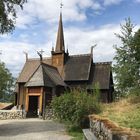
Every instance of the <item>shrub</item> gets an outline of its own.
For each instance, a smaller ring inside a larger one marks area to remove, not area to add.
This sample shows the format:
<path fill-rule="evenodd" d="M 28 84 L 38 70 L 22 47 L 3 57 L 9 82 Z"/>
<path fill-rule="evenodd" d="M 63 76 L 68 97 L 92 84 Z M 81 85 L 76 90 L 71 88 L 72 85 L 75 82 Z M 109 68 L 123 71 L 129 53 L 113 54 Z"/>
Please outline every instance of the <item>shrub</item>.
<path fill-rule="evenodd" d="M 133 96 L 131 97 L 136 96 L 140 96 L 140 87 L 136 87 L 136 88 L 131 89 L 129 93 L 129 96 Z"/>
<path fill-rule="evenodd" d="M 52 101 L 51 105 L 58 119 L 60 119 L 62 121 L 70 122 L 72 124 L 76 126 L 79 126 L 84 127 L 86 122 L 88 121 L 87 118 L 88 115 L 94 113 L 99 113 L 101 110 L 101 106 L 100 104 L 93 95 L 91 95 L 83 91 L 74 90 L 70 92 L 67 92 L 59 97 L 54 97 Z"/>

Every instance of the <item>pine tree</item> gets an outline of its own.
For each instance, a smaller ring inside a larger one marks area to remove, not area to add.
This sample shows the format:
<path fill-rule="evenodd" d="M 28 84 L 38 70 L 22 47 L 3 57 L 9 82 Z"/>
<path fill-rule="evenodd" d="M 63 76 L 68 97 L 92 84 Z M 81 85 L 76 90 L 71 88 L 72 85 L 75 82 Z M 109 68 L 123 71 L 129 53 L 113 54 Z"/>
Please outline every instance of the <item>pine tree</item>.
<path fill-rule="evenodd" d="M 136 83 L 135 83 L 137 88 L 140 88 L 140 29 L 134 34 L 133 41 L 133 54 L 135 66 L 135 79 Z"/>
<path fill-rule="evenodd" d="M 140 31 L 134 34 L 133 36 L 133 32 L 134 26 L 131 22 L 130 18 L 128 18 L 127 20 L 126 18 L 126 23 L 123 25 L 121 25 L 121 34 L 116 34 L 117 37 L 121 40 L 122 44 L 122 45 L 118 47 L 117 45 L 115 46 L 116 52 L 116 54 L 114 58 L 115 62 L 114 69 L 116 82 L 116 86 L 119 92 L 120 91 L 122 93 L 127 93 L 131 90 L 139 87 L 139 75 L 140 49 L 140 45 L 139 47 L 140 42 L 139 39 L 140 35 Z"/>

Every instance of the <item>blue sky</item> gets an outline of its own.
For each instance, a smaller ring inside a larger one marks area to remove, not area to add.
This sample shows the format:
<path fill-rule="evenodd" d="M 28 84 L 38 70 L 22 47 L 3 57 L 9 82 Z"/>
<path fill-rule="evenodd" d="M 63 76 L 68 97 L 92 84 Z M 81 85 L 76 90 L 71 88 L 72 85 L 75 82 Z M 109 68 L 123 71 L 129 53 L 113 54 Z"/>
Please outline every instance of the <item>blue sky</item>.
<path fill-rule="evenodd" d="M 140 0 L 82 0 L 73 0 L 69 1 L 67 0 L 63 0 L 64 7 L 63 8 L 63 19 L 64 29 L 65 43 L 65 47 L 69 49 L 70 54 L 78 54 L 89 53 L 91 45 L 97 44 L 97 46 L 94 50 L 93 59 L 94 57 L 94 62 L 101 61 L 112 61 L 116 51 L 112 48 L 114 44 L 120 45 L 122 43 L 115 37 L 114 33 L 120 33 L 120 24 L 124 24 L 124 19 L 130 17 L 132 21 L 136 26 L 134 30 L 136 31 L 140 26 L 140 17 L 139 19 L 140 11 Z M 17 17 L 16 29 L 14 30 L 12 34 L 4 35 L 0 35 L 0 50 L 2 50 L 2 55 L 0 55 L 0 59 L 5 62 L 7 66 L 15 77 L 17 77 L 21 70 L 25 62 L 25 56 L 23 52 L 28 52 L 29 58 L 38 57 L 36 51 L 42 49 L 45 51 L 44 56 L 49 58 L 52 46 L 56 47 L 55 46 L 60 10 L 60 4 L 61 0 L 45 0 L 41 1 L 37 0 L 29 0 L 27 4 L 24 5 L 24 9 L 23 11 L 18 8 L 17 9 L 18 14 Z"/>

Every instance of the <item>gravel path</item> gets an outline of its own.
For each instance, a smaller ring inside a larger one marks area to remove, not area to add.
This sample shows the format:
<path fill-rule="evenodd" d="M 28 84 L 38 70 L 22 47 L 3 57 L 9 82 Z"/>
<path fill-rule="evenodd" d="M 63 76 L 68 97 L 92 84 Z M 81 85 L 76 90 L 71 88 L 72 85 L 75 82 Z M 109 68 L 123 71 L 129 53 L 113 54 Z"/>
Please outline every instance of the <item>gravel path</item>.
<path fill-rule="evenodd" d="M 65 131 L 65 129 L 64 125 L 58 123 L 53 121 L 49 121 L 38 119 L 24 119 L 22 120 L 0 120 L 0 140 L 69 140 L 73 137 L 67 135 Z"/>

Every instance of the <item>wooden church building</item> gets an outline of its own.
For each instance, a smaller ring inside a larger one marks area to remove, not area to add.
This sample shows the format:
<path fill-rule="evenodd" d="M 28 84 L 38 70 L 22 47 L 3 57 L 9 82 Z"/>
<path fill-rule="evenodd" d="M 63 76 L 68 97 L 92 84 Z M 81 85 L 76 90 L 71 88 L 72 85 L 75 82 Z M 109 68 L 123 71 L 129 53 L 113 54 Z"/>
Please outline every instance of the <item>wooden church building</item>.
<path fill-rule="evenodd" d="M 102 101 L 105 102 L 112 102 L 113 98 L 113 90 L 114 92 L 111 64 L 110 62 L 95 63 L 93 58 L 92 48 L 90 54 L 74 55 L 70 55 L 68 51 L 65 50 L 64 38 L 63 29 L 62 18 L 62 14 L 60 14 L 59 24 L 55 49 L 52 48 L 51 54 L 51 58 L 42 58 L 42 56 L 40 53 L 40 59 L 34 58 L 31 59 L 27 58 L 23 68 L 17 80 L 16 97 L 16 105 L 18 109 L 24 110 L 27 115 L 40 114 L 41 116 L 44 111 L 45 106 L 50 103 L 53 96 L 59 96 L 65 91 L 63 90 L 79 87 L 83 88 L 90 92 L 93 90 L 93 84 L 98 83 L 100 88 Z"/>

